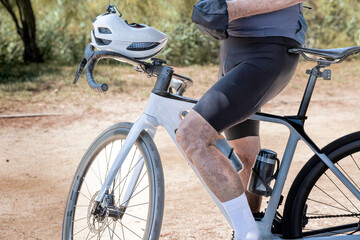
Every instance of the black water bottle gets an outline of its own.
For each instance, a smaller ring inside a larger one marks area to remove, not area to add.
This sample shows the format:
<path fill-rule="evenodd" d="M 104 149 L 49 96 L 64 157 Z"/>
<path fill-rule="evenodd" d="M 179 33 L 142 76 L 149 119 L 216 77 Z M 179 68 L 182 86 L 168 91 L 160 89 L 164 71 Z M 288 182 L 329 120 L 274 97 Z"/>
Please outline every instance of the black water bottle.
<path fill-rule="evenodd" d="M 261 149 L 258 154 L 255 161 L 250 178 L 248 186 L 248 190 L 253 193 L 259 195 L 267 197 L 271 195 L 272 190 L 270 187 L 270 182 L 276 178 L 278 172 L 279 166 L 279 161 L 277 157 L 277 153 L 273 151 L 266 149 Z M 275 168 L 276 164 L 277 166 L 276 172 L 274 173 Z"/>

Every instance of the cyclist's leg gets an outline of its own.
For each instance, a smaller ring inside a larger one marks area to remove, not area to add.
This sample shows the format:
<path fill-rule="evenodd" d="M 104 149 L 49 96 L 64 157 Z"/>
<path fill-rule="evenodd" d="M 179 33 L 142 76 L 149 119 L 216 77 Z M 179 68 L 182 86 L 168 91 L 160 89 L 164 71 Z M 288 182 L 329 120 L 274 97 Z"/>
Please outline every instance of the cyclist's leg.
<path fill-rule="evenodd" d="M 257 136 L 246 136 L 248 137 L 237 138 L 239 139 L 230 140 L 229 143 L 233 146 L 236 153 L 239 157 L 244 165 L 244 169 L 239 174 L 241 180 L 245 190 L 245 193 L 247 197 L 250 208 L 253 213 L 260 211 L 262 197 L 258 195 L 251 193 L 247 189 L 249 178 L 251 174 L 251 170 L 255 160 L 256 156 L 259 151 L 260 147 L 260 138 Z"/>
<path fill-rule="evenodd" d="M 248 183 L 251 172 L 251 170 L 257 154 L 260 148 L 259 129 L 259 121 L 251 120 L 247 120 L 228 129 L 224 132 L 227 139 L 232 146 L 244 165 L 244 169 L 239 174 L 240 177 L 243 184 L 250 208 L 252 212 L 259 212 L 261 205 L 262 197 L 254 194 L 248 191 L 247 190 Z M 228 72 L 241 62 L 241 58 L 237 54 L 233 54 L 234 49 L 238 48 L 236 41 L 228 41 L 221 41 L 219 64 L 219 80 Z"/>
<path fill-rule="evenodd" d="M 226 156 L 221 153 L 215 145 L 215 141 L 219 134 L 200 114 L 192 110 L 181 123 L 176 133 L 177 141 L 184 151 L 188 158 L 197 169 L 205 183 L 214 194 L 222 203 L 224 208 L 227 212 L 234 226 L 235 236 L 241 239 L 258 240 L 260 235 L 258 228 L 254 220 L 246 198 L 240 177 Z"/>
<path fill-rule="evenodd" d="M 215 141 L 219 134 L 200 114 L 192 110 L 181 123 L 176 133 L 177 141 L 184 151 L 190 161 L 196 168 L 207 185 L 210 189 L 221 202 L 224 202 L 232 199 L 242 194 L 244 191 L 240 178 L 235 169 L 228 160 L 226 156 L 222 154 L 216 146 Z M 231 190 L 225 188 L 224 186 L 231 186 Z"/>
<path fill-rule="evenodd" d="M 240 199 L 243 190 L 240 179 L 234 171 L 229 168 L 229 163 L 226 159 L 216 148 L 214 144 L 217 134 L 234 125 L 245 120 L 258 110 L 264 104 L 281 91 L 286 85 L 295 71 L 297 63 L 298 56 L 287 53 L 288 46 L 277 44 L 252 44 L 246 41 L 241 50 L 244 58 L 242 63 L 238 65 L 229 72 L 208 91 L 200 100 L 193 110 L 182 122 L 177 132 L 177 140 L 187 156 L 194 164 L 208 186 L 224 205 L 225 209 L 227 209 L 226 205 L 233 209 L 233 200 Z M 241 203 L 237 214 L 229 214 L 231 219 L 235 218 L 240 215 L 244 215 L 251 210 Z M 242 233 L 243 222 L 236 220 L 232 222 L 236 224 L 235 234 Z M 249 219 L 247 225 L 252 226 L 251 217 L 246 216 L 243 220 Z M 253 233 L 258 234 L 255 229 Z M 239 196 L 232 199 L 235 195 Z"/>

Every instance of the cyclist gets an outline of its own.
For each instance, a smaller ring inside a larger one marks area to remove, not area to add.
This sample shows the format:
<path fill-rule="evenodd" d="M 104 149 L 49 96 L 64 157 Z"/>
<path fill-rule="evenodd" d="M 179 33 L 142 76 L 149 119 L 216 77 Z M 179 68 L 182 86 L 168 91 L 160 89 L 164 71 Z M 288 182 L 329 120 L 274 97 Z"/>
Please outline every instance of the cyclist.
<path fill-rule="evenodd" d="M 267 102 L 274 97 L 287 85 L 294 73 L 298 62 L 298 56 L 287 52 L 289 48 L 304 44 L 306 27 L 302 14 L 302 0 L 280 0 L 276 1 L 260 0 L 230 0 L 226 2 L 229 19 L 229 25 L 227 30 L 229 37 L 221 41 L 219 81 L 209 89 L 181 123 L 176 133 L 177 141 L 189 159 L 196 168 L 206 184 L 223 205 L 231 220 L 234 228 L 234 238 L 243 240 L 248 239 L 260 239 L 259 231 L 251 211 L 259 211 L 261 198 L 247 193 L 251 207 L 250 209 L 244 190 L 247 184 L 253 162 L 260 146 L 259 135 L 259 123 L 251 120 L 246 120 Z M 223 131 L 243 162 L 245 168 L 240 177 L 227 159 L 215 146 L 215 141 L 218 136 Z"/>

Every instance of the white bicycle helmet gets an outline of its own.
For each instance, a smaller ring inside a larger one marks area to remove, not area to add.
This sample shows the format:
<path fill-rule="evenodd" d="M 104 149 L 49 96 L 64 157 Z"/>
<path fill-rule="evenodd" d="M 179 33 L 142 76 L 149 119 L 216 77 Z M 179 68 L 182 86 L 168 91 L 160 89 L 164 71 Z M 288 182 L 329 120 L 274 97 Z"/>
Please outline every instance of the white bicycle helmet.
<path fill-rule="evenodd" d="M 129 24 L 121 18 L 121 12 L 119 17 L 116 13 L 115 6 L 110 5 L 107 12 L 97 17 L 93 23 L 94 28 L 91 33 L 92 41 L 92 45 L 100 50 L 104 50 L 116 52 L 128 57 L 140 60 L 145 60 L 155 56 L 165 47 L 168 39 L 167 35 L 151 27 L 149 27 L 143 24 Z"/>

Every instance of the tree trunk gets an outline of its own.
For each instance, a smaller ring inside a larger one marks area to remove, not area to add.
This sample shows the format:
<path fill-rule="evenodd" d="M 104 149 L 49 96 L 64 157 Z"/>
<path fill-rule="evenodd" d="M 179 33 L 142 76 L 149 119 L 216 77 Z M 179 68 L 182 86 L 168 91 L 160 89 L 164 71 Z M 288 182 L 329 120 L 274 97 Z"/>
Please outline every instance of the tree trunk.
<path fill-rule="evenodd" d="M 25 63 L 34 62 L 43 62 L 42 55 L 39 50 L 36 43 L 36 23 L 34 14 L 30 0 L 16 0 L 15 2 L 19 12 L 18 17 L 15 13 L 14 8 L 14 4 L 11 4 L 9 0 L 0 0 L 6 9 L 10 14 L 12 18 L 15 23 L 17 31 L 22 40 L 24 44 L 24 52 L 23 59 Z"/>

